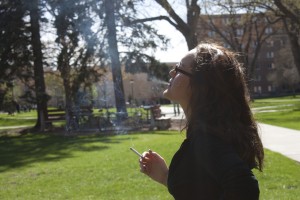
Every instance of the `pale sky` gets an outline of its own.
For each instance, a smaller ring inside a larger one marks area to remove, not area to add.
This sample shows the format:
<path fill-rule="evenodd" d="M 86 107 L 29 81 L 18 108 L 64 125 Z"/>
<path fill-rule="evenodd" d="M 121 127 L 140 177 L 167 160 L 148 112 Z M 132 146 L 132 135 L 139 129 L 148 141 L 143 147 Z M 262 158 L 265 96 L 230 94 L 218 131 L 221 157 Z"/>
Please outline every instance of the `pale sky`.
<path fill-rule="evenodd" d="M 187 53 L 188 50 L 186 42 L 184 38 L 180 32 L 174 28 L 174 27 L 164 20 L 151 22 L 153 26 L 157 28 L 158 32 L 163 35 L 170 39 L 169 48 L 165 51 L 157 50 L 154 55 L 159 62 L 179 62 L 183 56 Z M 141 15 L 140 19 L 141 18 L 145 18 L 151 16 L 168 15 L 155 1 L 151 0 L 146 0 L 141 8 L 141 12 L 137 15 Z M 186 9 L 182 0 L 169 0 L 174 10 L 181 16 L 184 21 L 186 17 Z M 55 36 L 51 33 L 42 33 L 42 39 L 45 43 L 50 40 L 54 40 Z M 48 13 L 47 17 L 52 18 Z M 52 31 L 55 32 L 55 30 Z M 49 28 L 51 27 L 46 27 Z"/>
<path fill-rule="evenodd" d="M 187 53 L 188 50 L 186 42 L 184 38 L 180 32 L 174 28 L 174 27 L 164 20 L 157 21 L 151 22 L 157 29 L 160 34 L 164 35 L 170 39 L 170 45 L 167 51 L 157 50 L 155 54 L 156 59 L 162 62 L 179 62 L 183 56 Z M 142 12 L 137 15 L 141 15 L 140 18 L 152 17 L 162 15 L 168 16 L 165 10 L 158 5 L 155 1 L 151 0 L 146 0 L 141 8 Z M 182 0 L 169 0 L 169 1 L 173 8 L 180 16 L 185 22 L 186 19 L 186 13 L 185 2 Z"/>
<path fill-rule="evenodd" d="M 188 50 L 186 42 L 182 34 L 167 22 L 160 22 L 158 26 L 159 33 L 165 35 L 169 38 L 170 38 L 170 46 L 167 51 L 163 51 L 159 50 L 155 53 L 155 58 L 161 62 L 179 62 L 182 57 L 186 54 Z"/>

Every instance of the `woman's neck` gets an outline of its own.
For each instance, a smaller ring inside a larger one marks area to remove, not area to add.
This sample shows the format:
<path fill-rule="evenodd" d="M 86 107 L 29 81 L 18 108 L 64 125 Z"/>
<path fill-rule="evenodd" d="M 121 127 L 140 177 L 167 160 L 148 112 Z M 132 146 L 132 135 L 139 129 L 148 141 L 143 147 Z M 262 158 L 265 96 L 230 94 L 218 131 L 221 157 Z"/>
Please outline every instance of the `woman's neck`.
<path fill-rule="evenodd" d="M 189 117 L 188 108 L 187 104 L 181 103 L 180 106 L 181 104 L 181 108 L 182 108 L 185 115 L 185 118 L 188 120 Z"/>

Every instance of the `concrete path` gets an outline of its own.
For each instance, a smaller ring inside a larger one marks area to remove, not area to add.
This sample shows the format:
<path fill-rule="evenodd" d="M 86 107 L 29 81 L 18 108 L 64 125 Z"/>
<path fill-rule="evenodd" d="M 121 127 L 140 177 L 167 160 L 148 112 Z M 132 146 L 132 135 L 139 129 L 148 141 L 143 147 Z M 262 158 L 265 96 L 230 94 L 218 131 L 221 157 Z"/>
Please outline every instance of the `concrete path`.
<path fill-rule="evenodd" d="M 286 128 L 278 127 L 276 126 L 259 123 L 258 125 L 259 127 L 259 131 L 264 147 L 272 151 L 277 152 L 286 156 L 296 161 L 300 162 L 300 131 L 295 130 Z M 185 117 L 182 108 L 180 114 L 175 115 L 173 107 L 161 106 L 162 113 L 166 113 L 166 117 L 169 117 L 173 119 L 184 119 Z"/>
<path fill-rule="evenodd" d="M 262 140 L 264 147 L 275 152 L 281 153 L 282 154 L 290 158 L 299 162 L 300 162 L 300 131 L 295 130 L 286 128 L 279 127 L 271 125 L 263 124 L 259 123 L 260 131 L 260 132 Z"/>

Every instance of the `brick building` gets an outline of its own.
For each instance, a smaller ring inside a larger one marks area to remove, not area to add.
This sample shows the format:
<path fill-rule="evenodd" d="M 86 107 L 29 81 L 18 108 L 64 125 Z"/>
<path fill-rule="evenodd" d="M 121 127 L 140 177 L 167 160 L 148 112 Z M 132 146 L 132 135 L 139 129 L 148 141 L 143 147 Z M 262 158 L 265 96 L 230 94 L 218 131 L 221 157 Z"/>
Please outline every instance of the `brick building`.
<path fill-rule="evenodd" d="M 270 17 L 266 13 L 262 14 L 250 15 L 245 14 L 225 15 L 201 15 L 198 26 L 198 41 L 207 41 L 219 43 L 225 47 L 240 53 L 241 62 L 244 63 L 248 77 L 248 83 L 249 89 L 253 97 L 278 95 L 289 90 L 283 83 L 279 83 L 276 79 L 280 78 L 278 73 L 276 73 L 281 66 L 282 65 L 278 58 L 283 59 L 288 59 L 280 56 L 282 49 L 289 49 L 289 40 L 287 35 L 284 30 L 283 24 L 279 21 L 273 20 L 272 25 L 270 22 Z"/>

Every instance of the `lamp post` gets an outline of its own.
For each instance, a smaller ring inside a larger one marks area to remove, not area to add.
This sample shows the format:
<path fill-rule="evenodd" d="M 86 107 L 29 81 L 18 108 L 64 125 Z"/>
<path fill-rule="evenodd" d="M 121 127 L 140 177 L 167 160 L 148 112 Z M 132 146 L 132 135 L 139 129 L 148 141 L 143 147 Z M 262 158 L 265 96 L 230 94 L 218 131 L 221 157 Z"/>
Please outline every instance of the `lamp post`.
<path fill-rule="evenodd" d="M 130 80 L 131 90 L 131 98 L 132 96 L 131 101 L 132 106 L 133 105 L 134 99 L 133 87 L 134 81 L 133 79 Z"/>

